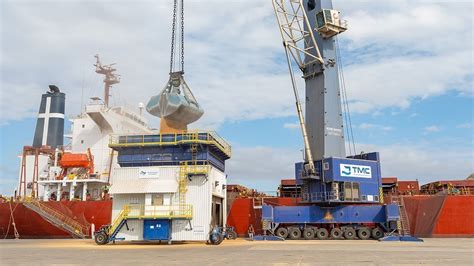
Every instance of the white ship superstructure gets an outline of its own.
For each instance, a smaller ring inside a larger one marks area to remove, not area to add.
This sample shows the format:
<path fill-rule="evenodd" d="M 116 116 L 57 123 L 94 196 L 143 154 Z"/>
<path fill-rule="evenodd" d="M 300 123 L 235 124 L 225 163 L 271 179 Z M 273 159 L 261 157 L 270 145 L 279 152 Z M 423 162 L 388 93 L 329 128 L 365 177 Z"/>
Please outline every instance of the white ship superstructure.
<path fill-rule="evenodd" d="M 104 75 L 105 93 L 104 100 L 98 97 L 93 97 L 85 107 L 83 112 L 70 120 L 72 124 L 70 134 L 64 136 L 69 139 L 69 144 L 64 146 L 58 145 L 53 147 L 49 146 L 50 135 L 57 139 L 50 141 L 56 143 L 60 137 L 62 145 L 63 134 L 52 134 L 46 125 L 54 116 L 49 115 L 49 103 L 59 91 L 44 94 L 38 117 L 37 133 L 35 135 L 35 139 L 40 139 L 44 142 L 32 147 L 25 145 L 21 161 L 18 194 L 23 197 L 30 196 L 44 200 L 94 200 L 101 199 L 107 190 L 111 180 L 110 170 L 117 166 L 116 154 L 108 147 L 111 134 L 148 134 L 152 133 L 147 121 L 142 115 L 124 106 L 109 106 L 108 99 L 111 85 L 120 82 L 111 65 L 102 65 L 97 55 L 96 72 Z"/>

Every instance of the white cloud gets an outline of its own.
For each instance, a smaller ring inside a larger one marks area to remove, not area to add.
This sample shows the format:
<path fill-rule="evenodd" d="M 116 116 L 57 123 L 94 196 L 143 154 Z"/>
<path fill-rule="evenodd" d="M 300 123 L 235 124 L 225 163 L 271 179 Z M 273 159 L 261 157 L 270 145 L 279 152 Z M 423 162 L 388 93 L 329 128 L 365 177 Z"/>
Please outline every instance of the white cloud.
<path fill-rule="evenodd" d="M 366 123 L 362 123 L 357 127 L 364 130 L 376 130 L 389 131 L 393 130 L 393 127 L 389 126 L 380 125 L 376 124 Z"/>
<path fill-rule="evenodd" d="M 172 1 L 144 1 L 122 2 L 111 5 L 109 1 L 85 1 L 75 0 L 59 2 L 31 1 L 2 1 L 1 94 L 0 109 L 2 122 L 32 117 L 36 111 L 40 93 L 51 83 L 57 84 L 67 93 L 68 113 L 74 114 L 80 111 L 81 91 L 84 83 L 84 98 L 101 94 L 101 79 L 93 71 L 93 55 L 100 52 L 105 62 L 117 62 L 118 71 L 122 76 L 122 83 L 115 86 L 112 102 L 136 106 L 138 102 L 146 102 L 151 95 L 158 93 L 167 80 L 170 27 Z M 350 23 L 350 29 L 340 36 L 345 50 L 350 53 L 351 64 L 346 68 L 346 82 L 352 110 L 359 113 L 373 112 L 391 106 L 403 108 L 410 106 L 411 99 L 439 95 L 453 89 L 468 95 L 472 95 L 472 81 L 466 77 L 472 74 L 472 4 L 462 2 L 414 2 L 406 1 L 375 1 L 335 2 L 336 7 L 341 9 Z M 227 121 L 286 116 L 294 114 L 288 74 L 282 61 L 284 56 L 270 1 L 226 1 L 208 0 L 204 1 L 190 1 L 186 3 L 186 79 L 207 113 L 196 126 L 216 127 Z M 14 97 L 23 99 L 12 108 L 9 99 Z"/>
<path fill-rule="evenodd" d="M 441 131 L 441 128 L 440 127 L 435 125 L 430 125 L 432 126 L 428 126 L 424 128 L 425 133 L 437 132 Z"/>
<path fill-rule="evenodd" d="M 294 177 L 294 166 L 295 162 L 302 161 L 302 152 L 297 149 L 265 147 L 261 146 L 255 147 L 238 147 L 233 147 L 233 158 L 226 163 L 226 171 L 229 177 L 228 184 L 240 184 L 263 191 L 275 192 L 281 179 Z"/>
<path fill-rule="evenodd" d="M 460 124 L 455 127 L 457 128 L 466 129 L 470 129 L 474 128 L 474 124 L 472 123 L 462 123 L 464 124 Z"/>
<path fill-rule="evenodd" d="M 463 179 L 474 171 L 474 151 L 468 148 L 453 150 L 447 150 L 439 146 L 428 144 L 419 144 L 397 143 L 386 145 L 375 145 L 360 143 L 356 143 L 358 151 L 371 152 L 375 151 L 380 152 L 382 176 L 396 176 L 403 180 L 411 180 L 418 179 L 421 183 L 425 183 L 438 180 Z M 233 148 L 233 158 L 227 162 L 227 171 L 229 175 L 228 184 L 241 184 L 264 191 L 276 191 L 281 178 L 294 178 L 294 163 L 302 160 L 302 152 L 297 149 L 264 147 L 238 147 Z M 444 154 L 440 158 L 439 154 Z"/>
<path fill-rule="evenodd" d="M 349 65 L 346 69 L 346 81 L 349 98 L 352 102 L 354 112 L 365 113 L 388 107 L 407 108 L 415 98 L 424 99 L 428 97 L 440 95 L 449 91 L 455 91 L 464 95 L 474 95 L 472 80 L 474 65 L 472 60 L 473 43 L 472 18 L 473 6 L 471 2 L 410 1 L 401 0 L 399 1 L 360 1 L 336 2 L 337 6 L 343 10 L 349 22 L 349 30 L 341 35 L 345 51 L 352 54 Z M 450 25 L 459 25 L 455 29 Z"/>
<path fill-rule="evenodd" d="M 122 2 L 111 5 L 109 1 L 77 1 L 63 2 L 12 1 L 2 2 L 1 33 L 2 38 L 1 59 L 2 76 L 1 81 L 2 92 L 0 104 L 1 122 L 16 120 L 34 116 L 39 102 L 39 95 L 46 90 L 48 84 L 57 84 L 67 95 L 67 114 L 79 113 L 81 101 L 86 101 L 88 97 L 102 94 L 101 77 L 93 72 L 94 54 L 99 53 L 105 63 L 116 62 L 117 72 L 122 75 L 122 82 L 112 89 L 112 103 L 130 105 L 136 108 L 138 102 L 146 102 L 150 96 L 159 93 L 167 80 L 169 60 L 170 31 L 172 1 L 152 1 Z M 186 80 L 206 112 L 203 118 L 196 126 L 216 127 L 225 121 L 287 116 L 293 114 L 293 105 L 291 99 L 290 81 L 285 68 L 274 61 L 275 56 L 282 54 L 281 41 L 273 16 L 271 3 L 266 1 L 258 2 L 221 1 L 209 0 L 204 3 L 199 1 L 186 3 Z M 9 102 L 13 99 L 26 99 L 18 101 L 13 108 Z M 84 100 L 80 99 L 84 83 Z"/>
<path fill-rule="evenodd" d="M 296 129 L 300 128 L 300 124 L 297 122 L 293 123 L 284 123 L 283 127 L 289 129 Z"/>
<path fill-rule="evenodd" d="M 382 176 L 396 176 L 403 180 L 411 180 L 418 179 L 421 183 L 425 183 L 438 180 L 465 179 L 470 173 L 474 172 L 474 151 L 468 147 L 454 150 L 448 150 L 444 148 L 429 144 L 414 144 L 396 143 L 389 145 L 379 145 L 357 144 L 359 149 L 365 151 L 376 151 L 380 152 Z M 443 153 L 443 156 L 438 156 Z"/>

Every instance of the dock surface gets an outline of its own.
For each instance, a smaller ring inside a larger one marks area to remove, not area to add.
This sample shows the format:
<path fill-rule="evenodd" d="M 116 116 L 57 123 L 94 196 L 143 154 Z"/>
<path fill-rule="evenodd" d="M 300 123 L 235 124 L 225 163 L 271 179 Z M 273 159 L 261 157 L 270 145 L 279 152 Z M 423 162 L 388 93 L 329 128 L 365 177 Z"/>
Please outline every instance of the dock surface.
<path fill-rule="evenodd" d="M 474 239 L 447 238 L 425 239 L 424 243 L 414 242 L 386 242 L 351 240 L 306 241 L 302 240 L 290 241 L 249 241 L 244 239 L 228 240 L 217 246 L 207 245 L 203 243 L 176 243 L 172 245 L 152 243 L 119 242 L 102 246 L 98 246 L 91 240 L 59 239 L 37 240 L 0 240 L 0 265 L 102 265 L 106 264 L 111 265 L 211 265 L 323 265 L 346 264 L 357 265 L 380 264 L 403 264 L 474 265 Z"/>

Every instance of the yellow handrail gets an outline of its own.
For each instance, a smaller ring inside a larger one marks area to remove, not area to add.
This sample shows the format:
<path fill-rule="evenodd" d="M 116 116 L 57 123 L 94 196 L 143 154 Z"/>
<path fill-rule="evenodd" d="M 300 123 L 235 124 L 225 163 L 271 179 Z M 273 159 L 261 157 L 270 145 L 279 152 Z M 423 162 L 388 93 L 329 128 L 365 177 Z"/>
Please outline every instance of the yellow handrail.
<path fill-rule="evenodd" d="M 129 205 L 124 205 L 123 209 L 121 211 L 117 217 L 114 220 L 109 230 L 109 234 L 113 233 L 119 225 L 123 219 L 127 218 L 129 211 Z"/>
<path fill-rule="evenodd" d="M 84 233 L 88 231 L 88 227 L 67 216 L 64 214 L 46 205 L 40 203 L 40 202 L 33 198 L 26 198 L 24 201 L 35 205 L 42 211 L 59 220 L 65 224 L 71 227 L 78 233 L 84 234 Z"/>
<path fill-rule="evenodd" d="M 165 134 L 124 135 L 110 135 L 109 145 L 110 147 L 133 146 L 151 146 L 156 145 L 160 146 L 165 145 L 172 145 L 187 144 L 191 143 L 213 145 L 219 149 L 225 154 L 230 157 L 231 155 L 231 146 L 221 137 L 217 133 L 213 131 L 188 131 L 183 133 Z M 154 137 L 152 136 L 160 137 L 155 141 L 145 141 L 146 137 Z M 171 137 L 171 139 L 167 138 L 165 139 L 162 137 Z"/>

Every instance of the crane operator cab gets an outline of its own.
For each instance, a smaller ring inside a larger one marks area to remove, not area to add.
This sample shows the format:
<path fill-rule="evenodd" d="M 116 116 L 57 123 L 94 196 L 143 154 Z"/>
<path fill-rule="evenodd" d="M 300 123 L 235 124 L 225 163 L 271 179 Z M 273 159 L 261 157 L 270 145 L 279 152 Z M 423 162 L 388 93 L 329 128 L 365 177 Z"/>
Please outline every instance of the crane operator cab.
<path fill-rule="evenodd" d="M 340 11 L 329 9 L 323 9 L 316 14 L 316 30 L 324 39 L 332 37 L 347 30 L 347 20 L 340 20 Z"/>

